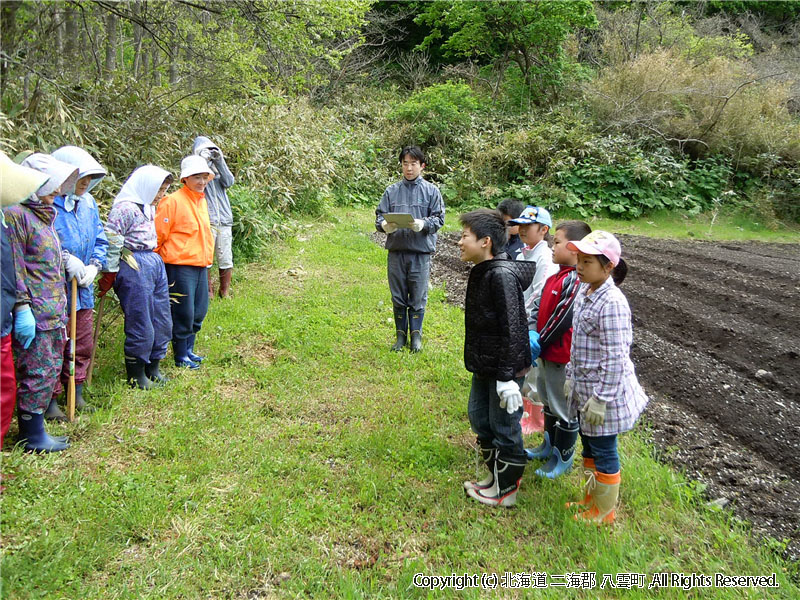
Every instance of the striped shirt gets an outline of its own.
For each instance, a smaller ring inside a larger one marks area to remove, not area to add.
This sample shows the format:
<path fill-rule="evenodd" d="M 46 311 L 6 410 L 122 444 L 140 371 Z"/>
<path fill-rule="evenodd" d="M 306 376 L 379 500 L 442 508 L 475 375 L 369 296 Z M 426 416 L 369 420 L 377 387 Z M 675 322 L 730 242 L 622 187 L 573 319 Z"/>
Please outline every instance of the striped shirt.
<path fill-rule="evenodd" d="M 631 429 L 647 403 L 648 399 L 638 382 L 630 355 L 632 340 L 632 323 L 629 305 L 624 295 L 610 277 L 589 296 L 589 284 L 582 284 L 574 304 L 571 357 L 566 376 L 573 381 L 573 390 L 570 402 L 570 416 L 574 418 L 592 395 L 607 403 L 605 423 L 599 427 L 581 421 L 581 430 L 587 436 L 601 436 L 621 433 Z"/>

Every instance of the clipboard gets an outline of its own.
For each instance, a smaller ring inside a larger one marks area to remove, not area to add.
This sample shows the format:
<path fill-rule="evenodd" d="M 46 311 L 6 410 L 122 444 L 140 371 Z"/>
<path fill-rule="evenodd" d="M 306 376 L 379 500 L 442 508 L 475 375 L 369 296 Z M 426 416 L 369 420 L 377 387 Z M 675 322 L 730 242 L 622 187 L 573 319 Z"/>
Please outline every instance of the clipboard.
<path fill-rule="evenodd" d="M 410 228 L 414 222 L 414 218 L 411 214 L 407 213 L 384 213 L 383 217 L 384 217 L 387 222 L 395 224 L 399 228 Z"/>

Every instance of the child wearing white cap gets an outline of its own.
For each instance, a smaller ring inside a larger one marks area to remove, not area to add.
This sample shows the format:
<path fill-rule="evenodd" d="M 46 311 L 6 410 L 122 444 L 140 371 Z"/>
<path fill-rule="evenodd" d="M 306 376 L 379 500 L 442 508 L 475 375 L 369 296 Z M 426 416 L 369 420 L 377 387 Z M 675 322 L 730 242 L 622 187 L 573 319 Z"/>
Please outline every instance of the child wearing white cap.
<path fill-rule="evenodd" d="M 586 496 L 583 501 L 568 504 L 586 509 L 575 516 L 576 520 L 609 524 L 614 521 L 621 477 L 617 443 L 617 435 L 632 429 L 648 400 L 637 379 L 630 355 L 632 340 L 631 312 L 626 298 L 617 286 L 625 277 L 628 265 L 622 260 L 620 242 L 608 232 L 597 230 L 582 239 L 567 244 L 568 249 L 578 252 L 577 273 L 582 284 L 574 304 L 572 345 L 565 390 L 571 416 L 579 418 L 585 471 L 588 475 Z"/>
<path fill-rule="evenodd" d="M 207 313 L 209 300 L 208 289 L 208 267 L 213 263 L 214 243 L 204 191 L 214 174 L 203 157 L 191 154 L 182 160 L 180 177 L 183 187 L 165 197 L 158 206 L 155 222 L 158 244 L 156 250 L 163 259 L 171 292 L 175 301 L 171 304 L 173 322 L 172 337 L 173 352 L 176 366 L 197 369 L 204 358 L 194 353 L 195 338 Z"/>

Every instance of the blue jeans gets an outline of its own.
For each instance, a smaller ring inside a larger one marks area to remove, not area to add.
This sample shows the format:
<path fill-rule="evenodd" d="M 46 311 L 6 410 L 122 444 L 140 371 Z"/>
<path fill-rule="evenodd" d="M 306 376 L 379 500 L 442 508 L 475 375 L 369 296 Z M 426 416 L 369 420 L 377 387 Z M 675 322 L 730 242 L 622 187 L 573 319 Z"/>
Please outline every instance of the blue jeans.
<path fill-rule="evenodd" d="M 171 302 L 172 322 L 172 340 L 178 340 L 186 339 L 199 332 L 208 310 L 209 301 L 208 292 L 208 269 L 204 267 L 181 265 L 166 264 L 165 267 L 171 295 L 177 293 L 182 295 L 174 296 L 177 302 Z"/>
<path fill-rule="evenodd" d="M 620 471 L 620 465 L 617 447 L 617 434 L 602 436 L 587 436 L 582 433 L 580 435 L 583 447 L 582 454 L 583 458 L 590 458 L 594 459 L 596 470 L 601 473 L 610 474 L 614 474 Z"/>
<path fill-rule="evenodd" d="M 468 414 L 472 429 L 476 434 L 482 445 L 488 446 L 492 445 L 498 449 L 499 458 L 510 461 L 526 461 L 524 450 L 520 421 L 523 411 L 521 407 L 513 414 L 508 414 L 505 408 L 499 407 L 500 399 L 496 391 L 496 379 L 486 378 L 473 374 L 468 406 Z M 519 378 L 515 380 L 520 387 L 525 378 Z"/>

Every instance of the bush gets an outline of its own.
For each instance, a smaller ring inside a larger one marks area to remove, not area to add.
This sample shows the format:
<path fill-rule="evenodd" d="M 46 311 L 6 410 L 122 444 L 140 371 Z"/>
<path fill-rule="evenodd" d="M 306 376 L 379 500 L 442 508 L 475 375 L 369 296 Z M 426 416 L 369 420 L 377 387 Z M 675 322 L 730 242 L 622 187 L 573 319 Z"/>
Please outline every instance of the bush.
<path fill-rule="evenodd" d="M 620 66 L 608 68 L 587 87 L 589 103 L 601 124 L 607 128 L 634 134 L 657 135 L 695 156 L 721 153 L 736 159 L 751 157 L 766 153 L 776 155 L 786 162 L 800 162 L 800 121 L 789 114 L 790 85 L 785 82 L 761 80 L 743 63 L 720 57 L 710 59 L 699 65 L 680 53 L 669 51 L 657 51 Z"/>
<path fill-rule="evenodd" d="M 468 85 L 460 83 L 448 83 L 433 85 L 413 93 L 410 98 L 396 107 L 389 115 L 389 119 L 399 124 L 407 125 L 410 136 L 408 141 L 422 146 L 441 145 L 466 132 L 471 123 L 472 117 L 479 104 Z"/>

